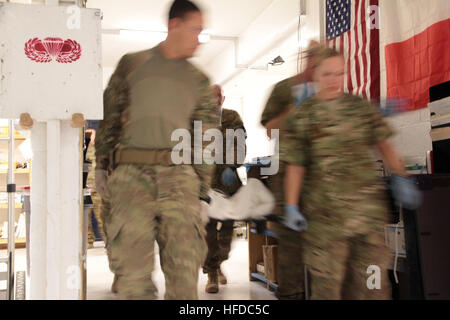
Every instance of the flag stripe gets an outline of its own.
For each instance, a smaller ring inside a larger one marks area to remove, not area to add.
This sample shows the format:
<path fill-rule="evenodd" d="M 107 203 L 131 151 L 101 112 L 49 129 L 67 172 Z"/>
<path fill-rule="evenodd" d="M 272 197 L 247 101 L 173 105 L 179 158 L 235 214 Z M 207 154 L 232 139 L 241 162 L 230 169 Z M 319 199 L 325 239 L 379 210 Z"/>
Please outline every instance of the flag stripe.
<path fill-rule="evenodd" d="M 349 75 L 349 65 L 350 67 L 349 60 L 349 54 L 347 50 L 344 50 L 345 65 L 345 69 L 344 69 Z M 344 48 L 349 48 L 350 44 L 351 44 L 349 41 L 349 33 L 346 33 L 344 36 Z M 349 79 L 348 76 L 346 81 L 344 81 L 344 91 L 347 92 L 348 92 L 349 84 Z"/>
<path fill-rule="evenodd" d="M 356 33 L 351 31 L 355 30 L 354 29 L 355 22 L 355 18 L 354 3 L 352 3 L 351 12 L 351 26 L 349 30 L 349 32 L 351 36 L 350 41 L 352 45 L 351 46 L 351 51 L 349 52 L 349 56 L 350 66 L 349 71 L 350 71 L 348 75 L 350 82 L 349 89 L 349 93 L 353 93 L 353 89 L 356 84 L 356 75 L 354 71 L 354 66 L 355 66 L 354 62 L 354 58 L 356 47 L 355 45 L 356 43 L 355 39 Z"/>
<path fill-rule="evenodd" d="M 354 59 L 355 67 L 356 83 L 355 94 L 358 95 L 359 93 L 359 89 L 361 84 L 360 73 L 360 66 L 359 62 L 360 50 L 360 35 L 361 35 L 358 28 L 359 22 L 359 13 L 358 9 L 360 9 L 360 0 L 355 0 L 355 25 L 354 29 L 356 34 L 355 39 L 355 52 Z"/>
<path fill-rule="evenodd" d="M 366 0 L 362 0 L 361 21 L 361 31 L 362 37 L 365 41 L 364 40 L 364 45 L 362 51 L 361 57 L 362 61 L 362 74 L 363 84 L 361 89 L 361 93 L 365 99 L 366 98 L 367 98 L 366 86 L 368 81 L 367 72 L 368 67 L 367 62 L 366 52 L 368 45 L 367 37 L 366 30 L 367 32 L 366 15 Z"/>
<path fill-rule="evenodd" d="M 371 28 L 370 35 L 370 57 L 371 61 L 370 66 L 370 83 L 371 81 L 370 90 L 370 99 L 380 99 L 380 90 L 381 86 L 380 81 L 380 50 L 379 45 L 380 41 L 379 34 L 379 28 Z M 370 5 L 378 8 L 379 4 L 379 0 L 370 0 Z M 378 15 L 380 14 L 378 11 Z"/>

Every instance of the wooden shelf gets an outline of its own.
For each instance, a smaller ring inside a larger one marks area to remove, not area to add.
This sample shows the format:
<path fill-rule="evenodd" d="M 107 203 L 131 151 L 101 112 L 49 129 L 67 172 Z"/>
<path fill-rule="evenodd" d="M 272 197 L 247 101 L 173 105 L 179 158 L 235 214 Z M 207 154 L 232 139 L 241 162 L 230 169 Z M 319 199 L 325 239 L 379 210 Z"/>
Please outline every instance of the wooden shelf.
<path fill-rule="evenodd" d="M 0 127 L 0 138 L 8 138 L 9 136 L 9 127 L 2 126 L 4 127 Z M 26 140 L 26 138 L 21 135 L 16 129 L 15 132 L 14 136 L 15 140 Z"/>
<path fill-rule="evenodd" d="M 264 230 L 264 231 L 262 235 L 270 237 L 277 239 L 278 239 L 278 236 L 274 231 L 268 229 Z M 258 234 L 257 230 L 253 228 L 251 229 L 251 233 Z"/>
<path fill-rule="evenodd" d="M 26 239 L 24 238 L 18 238 L 20 239 L 15 239 L 15 247 L 16 249 L 21 248 L 25 248 L 26 246 Z M 8 240 L 6 239 L 0 239 L 0 250 L 7 250 L 8 246 Z"/>
<path fill-rule="evenodd" d="M 263 282 L 267 284 L 271 289 L 275 290 L 278 286 L 272 282 L 267 280 L 263 274 L 257 272 L 257 264 L 263 260 L 263 245 L 278 245 L 277 237 L 276 233 L 272 230 L 269 229 L 271 223 L 266 223 L 266 227 L 262 233 L 257 233 L 256 228 L 252 227 L 250 223 L 249 223 L 247 228 L 250 230 L 249 235 L 248 241 L 249 265 L 249 280 L 252 281 L 258 280 Z"/>
<path fill-rule="evenodd" d="M 15 169 L 14 172 L 16 174 L 29 174 L 31 172 L 29 168 L 24 168 L 26 169 Z M 9 171 L 6 169 L 0 169 L 0 174 L 5 174 Z"/>
<path fill-rule="evenodd" d="M 255 280 L 258 280 L 263 282 L 269 285 L 269 286 L 272 290 L 276 290 L 278 288 L 278 284 L 272 282 L 266 279 L 264 275 L 258 272 L 254 272 L 256 273 L 251 273 L 250 276 L 252 278 Z"/>
<path fill-rule="evenodd" d="M 1 203 L 0 205 L 0 209 L 6 209 L 8 208 L 8 204 L 6 203 Z M 15 206 L 16 209 L 19 209 L 23 207 L 23 204 L 21 203 L 16 203 Z"/>

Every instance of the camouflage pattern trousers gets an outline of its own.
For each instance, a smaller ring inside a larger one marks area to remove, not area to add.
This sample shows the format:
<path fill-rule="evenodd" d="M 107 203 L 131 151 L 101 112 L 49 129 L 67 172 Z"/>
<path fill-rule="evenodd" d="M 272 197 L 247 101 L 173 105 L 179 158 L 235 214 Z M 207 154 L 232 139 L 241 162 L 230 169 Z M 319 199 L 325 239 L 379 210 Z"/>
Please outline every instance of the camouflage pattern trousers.
<path fill-rule="evenodd" d="M 94 214 L 96 219 L 98 223 L 98 229 L 102 238 L 103 241 L 106 241 L 105 237 L 102 214 L 103 210 L 103 201 L 102 201 L 100 196 L 96 191 L 92 190 L 91 193 L 91 200 L 92 198 L 94 209 L 89 212 L 88 219 L 88 243 L 92 245 L 95 241 L 95 235 L 93 229 L 92 223 L 91 214 Z"/>
<path fill-rule="evenodd" d="M 303 300 L 305 292 L 304 288 L 305 270 L 302 256 L 303 252 L 303 244 L 302 233 L 297 232 L 286 227 L 280 223 L 273 223 L 272 226 L 273 230 L 278 236 L 278 287 L 275 294 L 279 300 Z"/>
<path fill-rule="evenodd" d="M 106 201 L 102 199 L 101 206 L 102 210 L 101 211 L 101 215 L 100 217 L 103 222 L 103 228 L 105 243 L 109 265 L 111 272 L 116 273 L 111 262 L 111 250 L 110 243 L 108 235 L 107 225 L 110 224 L 111 218 L 111 205 L 109 201 Z"/>
<path fill-rule="evenodd" d="M 232 220 L 222 221 L 221 224 L 220 230 L 217 230 L 218 225 L 219 221 L 212 218 L 206 226 L 206 239 L 208 250 L 207 257 L 203 266 L 203 273 L 210 273 L 215 272 L 219 269 L 222 262 L 228 259 L 229 253 L 231 249 L 231 245 L 232 241 L 234 221 Z"/>
<path fill-rule="evenodd" d="M 113 171 L 107 182 L 111 195 L 111 212 L 106 224 L 110 251 L 110 266 L 118 277 L 117 288 L 120 299 L 157 299 L 157 290 L 152 280 L 155 260 L 155 240 L 158 244 L 161 268 L 165 276 L 165 299 L 198 299 L 197 287 L 199 271 L 206 255 L 205 231 L 201 222 L 199 194 L 200 190 L 200 182 L 192 166 L 173 166 L 169 167 L 141 165 L 121 165 Z"/>
<path fill-rule="evenodd" d="M 388 275 L 388 268 L 390 257 L 389 251 L 384 242 L 384 236 L 382 232 L 374 232 L 370 234 L 361 234 L 346 238 L 330 241 L 327 245 L 319 247 L 305 241 L 304 261 L 307 266 L 309 277 L 307 288 L 311 300 L 390 300 L 392 296 L 392 289 Z M 371 286 L 377 282 L 373 276 L 378 277 L 379 288 Z M 372 266 L 378 267 L 379 274 L 372 272 Z"/>

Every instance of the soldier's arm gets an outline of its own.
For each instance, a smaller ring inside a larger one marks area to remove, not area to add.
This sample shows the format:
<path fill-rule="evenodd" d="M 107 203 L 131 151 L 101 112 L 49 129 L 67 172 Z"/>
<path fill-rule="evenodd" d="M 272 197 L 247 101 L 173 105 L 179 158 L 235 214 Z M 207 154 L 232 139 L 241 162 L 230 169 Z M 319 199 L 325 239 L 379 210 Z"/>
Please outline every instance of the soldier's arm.
<path fill-rule="evenodd" d="M 303 184 L 303 180 L 305 175 L 306 169 L 305 167 L 293 164 L 289 164 L 286 166 L 286 170 L 284 182 L 285 205 L 299 205 L 298 200 L 300 197 L 301 189 Z"/>
<path fill-rule="evenodd" d="M 284 137 L 283 142 L 280 146 L 280 160 L 286 163 L 286 170 L 284 182 L 285 205 L 298 205 L 304 177 L 310 160 L 309 148 L 310 144 L 308 136 L 308 118 L 303 110 L 296 109 L 293 113 L 291 117 L 288 118 L 284 124 L 283 135 Z"/>
<path fill-rule="evenodd" d="M 359 109 L 363 113 L 360 118 L 364 118 L 366 122 L 370 127 L 371 134 L 369 138 L 369 143 L 377 149 L 393 173 L 399 175 L 406 175 L 404 159 L 395 149 L 388 139 L 395 133 L 383 117 L 374 107 L 370 102 L 363 100 L 362 101 L 364 107 Z"/>
<path fill-rule="evenodd" d="M 292 103 L 292 95 L 290 86 L 288 84 L 287 79 L 277 84 L 272 91 L 261 117 L 261 123 L 267 130 L 267 135 L 271 138 L 271 129 L 281 129 L 282 125 L 286 119 L 286 118 L 289 113 L 294 107 Z"/>
<path fill-rule="evenodd" d="M 226 129 L 232 129 L 236 135 L 234 138 L 233 150 L 226 149 L 226 152 L 233 152 L 234 162 L 231 164 L 224 163 L 224 166 L 234 168 L 240 167 L 245 160 L 246 154 L 246 141 L 247 133 L 243 122 L 240 116 L 235 110 L 229 110 L 222 115 L 222 125 L 223 137 L 227 140 Z M 226 140 L 225 145 L 226 147 L 228 143 Z"/>
<path fill-rule="evenodd" d="M 388 140 L 383 140 L 376 145 L 376 149 L 380 152 L 388 166 L 394 174 L 402 176 L 406 176 L 407 174 L 405 167 L 405 163 L 402 156 L 399 154 Z"/>
<path fill-rule="evenodd" d="M 197 121 L 201 121 L 202 125 L 202 137 L 206 130 L 214 128 L 218 130 L 220 126 L 219 117 L 217 110 L 217 99 L 214 95 L 212 88 L 208 80 L 206 78 L 201 81 L 201 86 L 200 90 L 201 92 L 199 102 L 195 108 L 192 118 L 192 122 Z M 207 164 L 203 156 L 203 150 L 210 143 L 202 140 L 202 145 L 196 146 L 194 143 L 193 154 L 196 154 L 202 157 L 202 164 L 193 164 L 193 167 L 199 177 L 201 185 L 200 190 L 200 197 L 204 198 L 208 198 L 208 192 L 211 187 L 211 182 L 215 167 L 215 164 Z"/>
<path fill-rule="evenodd" d="M 103 98 L 104 106 L 104 119 L 100 122 L 95 141 L 96 155 L 96 168 L 99 169 L 107 170 L 110 164 L 109 156 L 119 142 L 123 119 L 123 114 L 129 103 L 129 90 L 126 77 L 129 60 L 127 56 L 123 56 L 110 80 L 108 85 L 104 92 Z"/>

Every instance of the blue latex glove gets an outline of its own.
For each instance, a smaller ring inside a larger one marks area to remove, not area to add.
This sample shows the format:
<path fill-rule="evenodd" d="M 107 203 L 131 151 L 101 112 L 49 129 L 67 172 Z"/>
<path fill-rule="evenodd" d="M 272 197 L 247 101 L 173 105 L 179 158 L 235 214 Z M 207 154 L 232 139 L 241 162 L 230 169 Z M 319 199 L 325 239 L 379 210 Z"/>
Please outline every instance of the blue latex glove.
<path fill-rule="evenodd" d="M 422 201 L 422 195 L 420 191 L 413 180 L 411 179 L 395 175 L 391 175 L 391 185 L 392 193 L 397 205 L 408 210 L 415 210 L 421 205 Z"/>
<path fill-rule="evenodd" d="M 303 83 L 292 87 L 292 96 L 294 103 L 296 107 L 300 106 L 304 101 L 310 98 L 315 95 L 315 86 L 313 82 L 306 82 L 308 83 Z"/>
<path fill-rule="evenodd" d="M 302 214 L 301 214 L 298 206 L 291 205 L 289 206 L 285 206 L 284 209 L 285 214 L 282 220 L 282 223 L 287 227 L 295 231 L 299 232 L 307 230 L 308 225 L 306 220 Z"/>
<path fill-rule="evenodd" d="M 221 176 L 221 180 L 223 185 L 225 186 L 229 186 L 233 184 L 238 181 L 238 177 L 235 171 L 235 170 L 232 169 L 228 167 L 222 172 Z"/>

